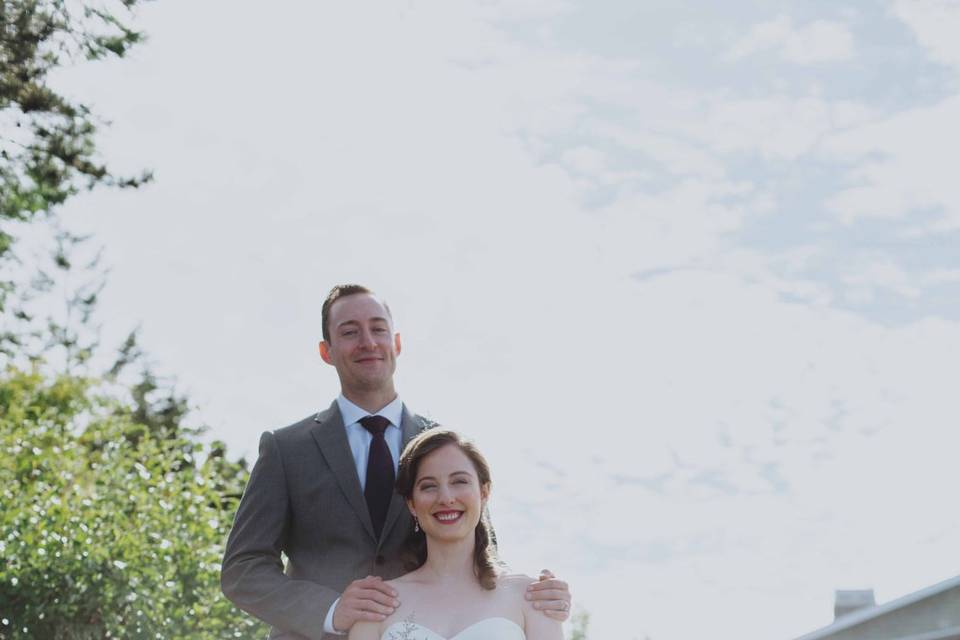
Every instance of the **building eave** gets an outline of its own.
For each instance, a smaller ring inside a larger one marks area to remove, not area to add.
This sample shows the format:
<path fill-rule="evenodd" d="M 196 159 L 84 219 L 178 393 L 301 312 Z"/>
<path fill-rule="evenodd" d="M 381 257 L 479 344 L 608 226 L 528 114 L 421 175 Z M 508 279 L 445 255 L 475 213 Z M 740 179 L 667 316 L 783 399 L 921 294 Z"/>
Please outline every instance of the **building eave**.
<path fill-rule="evenodd" d="M 960 586 L 960 574 L 958 576 L 951 578 L 883 604 L 871 607 L 845 615 L 827 626 L 797 638 L 795 640 L 818 640 L 828 637 L 834 633 L 853 627 L 865 622 Z M 949 635 L 930 636 L 930 640 L 952 637 Z M 917 639 L 926 639 L 927 635 L 919 635 Z"/>

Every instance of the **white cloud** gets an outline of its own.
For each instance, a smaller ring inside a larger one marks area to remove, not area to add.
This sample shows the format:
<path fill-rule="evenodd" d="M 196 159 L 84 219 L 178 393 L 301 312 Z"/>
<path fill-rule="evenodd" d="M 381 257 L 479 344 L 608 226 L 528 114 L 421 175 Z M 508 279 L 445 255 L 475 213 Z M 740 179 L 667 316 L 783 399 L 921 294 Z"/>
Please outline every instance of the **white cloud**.
<path fill-rule="evenodd" d="M 624 149 L 640 153 L 654 161 L 656 167 L 677 176 L 713 179 L 722 178 L 724 170 L 720 161 L 697 145 L 677 137 L 634 126 L 626 126 L 596 119 L 588 119 L 584 125 L 584 129 L 597 136 Z"/>
<path fill-rule="evenodd" d="M 955 93 L 933 104 L 909 108 L 882 118 L 851 123 L 846 129 L 830 132 L 819 147 L 824 156 L 848 164 L 846 186 L 829 198 L 828 205 L 846 225 L 868 218 L 904 219 L 915 218 L 911 233 L 923 235 L 960 229 L 960 185 L 955 178 L 954 168 L 960 160 L 956 146 L 949 134 L 960 117 L 960 97 Z M 895 5 L 895 14 L 905 21 L 934 60 L 950 65 L 960 64 L 960 46 L 953 35 L 960 30 L 960 8 L 954 3 L 932 2 L 900 2 Z"/>
<path fill-rule="evenodd" d="M 910 27 L 919 41 L 928 51 L 931 57 L 941 63 L 960 69 L 960 39 L 956 38 L 960 30 L 960 5 L 950 0 L 899 0 L 893 4 L 893 13 Z"/>
<path fill-rule="evenodd" d="M 922 288 L 919 282 L 887 256 L 868 255 L 861 257 L 849 271 L 841 277 L 842 282 L 848 287 L 846 294 L 850 301 L 859 304 L 873 301 L 877 291 L 886 290 L 906 298 L 916 298 L 922 294 Z"/>
<path fill-rule="evenodd" d="M 931 285 L 935 285 L 960 283 L 960 269 L 937 268 L 926 273 L 923 277 L 924 282 Z"/>
<path fill-rule="evenodd" d="M 771 51 L 775 52 L 786 61 L 801 65 L 831 62 L 850 59 L 854 54 L 854 43 L 852 35 L 847 27 L 840 23 L 824 20 L 817 20 L 801 26 L 795 26 L 791 17 L 781 15 L 774 19 L 754 25 L 726 54 L 727 59 L 732 61 Z"/>
<path fill-rule="evenodd" d="M 569 149 L 563 152 L 561 162 L 577 173 L 592 175 L 602 174 L 607 167 L 606 157 L 601 151 L 587 147 L 578 147 L 573 149 Z"/>
<path fill-rule="evenodd" d="M 579 130 L 590 133 L 607 142 L 648 155 L 665 170 L 680 175 L 714 179 L 723 175 L 729 162 L 728 154 L 758 155 L 766 159 L 795 160 L 816 150 L 825 137 L 834 132 L 840 132 L 877 120 L 876 112 L 869 105 L 853 100 L 830 100 L 815 93 L 799 96 L 777 93 L 746 98 L 729 92 L 704 92 L 694 101 L 681 90 L 668 91 L 661 88 L 655 98 L 650 97 L 650 90 L 643 85 L 635 87 L 636 93 L 629 93 L 621 86 L 628 83 L 629 72 L 615 77 L 609 79 L 621 87 L 618 93 L 610 96 L 616 106 L 635 110 L 635 118 L 625 123 L 591 114 L 580 117 Z"/>
<path fill-rule="evenodd" d="M 953 95 L 932 105 L 912 108 L 873 122 L 867 122 L 833 134 L 823 144 L 823 150 L 852 165 L 848 173 L 849 186 L 830 198 L 828 205 L 848 225 L 862 218 L 903 218 L 918 214 L 923 216 L 913 229 L 921 235 L 960 228 L 960 184 L 955 180 L 953 168 L 958 163 L 958 152 L 948 132 L 953 130 L 960 115 L 960 96 Z M 960 48 L 954 35 L 960 28 L 960 9 L 954 3 L 932 2 L 900 2 L 895 5 L 894 13 L 908 24 L 933 58 L 945 64 L 954 65 L 960 63 Z"/>
<path fill-rule="evenodd" d="M 792 160 L 812 151 L 828 133 L 862 123 L 870 117 L 870 108 L 852 101 L 830 101 L 814 95 L 797 98 L 785 95 L 749 99 L 719 96 L 715 97 L 704 119 L 687 123 L 688 128 L 718 151 L 759 153 L 765 157 Z"/>
<path fill-rule="evenodd" d="M 957 147 L 947 132 L 953 131 L 960 116 L 960 96 L 954 96 L 929 107 L 916 108 L 899 113 L 883 120 L 854 127 L 831 136 L 821 145 L 824 151 L 851 164 L 849 175 L 850 186 L 840 191 L 830 199 L 829 206 L 846 223 L 852 223 L 861 218 L 901 218 L 915 213 L 929 214 L 932 210 L 936 214 L 934 223 L 925 222 L 923 229 L 928 232 L 960 227 L 960 183 L 956 180 L 954 168 L 960 160 Z"/>

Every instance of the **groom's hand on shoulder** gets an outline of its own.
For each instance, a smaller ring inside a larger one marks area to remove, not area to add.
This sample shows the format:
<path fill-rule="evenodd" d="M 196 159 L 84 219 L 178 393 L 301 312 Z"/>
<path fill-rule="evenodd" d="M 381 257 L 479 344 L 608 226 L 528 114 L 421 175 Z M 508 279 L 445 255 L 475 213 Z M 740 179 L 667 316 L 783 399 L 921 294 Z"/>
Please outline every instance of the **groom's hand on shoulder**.
<path fill-rule="evenodd" d="M 334 611 L 333 625 L 336 630 L 342 633 L 347 633 L 356 622 L 361 621 L 381 622 L 394 612 L 399 603 L 396 590 L 384 582 L 381 577 L 371 576 L 357 580 L 349 584 L 341 596 Z"/>
<path fill-rule="evenodd" d="M 567 583 L 555 577 L 553 573 L 545 569 L 541 573 L 537 582 L 528 585 L 525 598 L 533 602 L 533 607 L 541 611 L 550 618 L 561 621 L 566 621 L 570 614 L 572 598 Z"/>

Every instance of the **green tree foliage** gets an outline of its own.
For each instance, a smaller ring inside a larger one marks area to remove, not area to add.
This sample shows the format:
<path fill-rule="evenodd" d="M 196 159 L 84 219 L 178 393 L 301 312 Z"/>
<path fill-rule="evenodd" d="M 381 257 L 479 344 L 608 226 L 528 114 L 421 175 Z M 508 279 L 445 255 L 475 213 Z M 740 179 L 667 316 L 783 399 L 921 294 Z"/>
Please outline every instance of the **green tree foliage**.
<path fill-rule="evenodd" d="M 578 609 L 572 616 L 570 621 L 571 625 L 571 631 L 570 640 L 587 640 L 587 634 L 590 618 L 590 614 L 586 611 L 582 609 Z"/>
<path fill-rule="evenodd" d="M 44 318 L 22 312 L 23 330 L 7 343 L 18 350 L 20 368 L 10 364 L 0 377 L 0 638 L 189 638 L 262 637 L 266 631 L 227 602 L 219 592 L 219 563 L 224 540 L 247 474 L 244 462 L 230 462 L 220 441 L 204 448 L 198 440 L 204 429 L 188 425 L 189 402 L 146 365 L 134 331 L 124 341 L 113 364 L 102 374 L 90 362 L 103 352 L 96 325 L 97 295 L 106 281 L 94 263 L 76 259 L 83 239 L 59 232 L 47 265 L 37 267 L 38 281 L 25 290 L 54 310 Z M 138 377 L 124 375 L 135 365 L 141 365 Z"/>
<path fill-rule="evenodd" d="M 0 317 L 0 355 L 14 361 L 35 362 L 53 355 L 58 367 L 67 371 L 84 369 L 99 344 L 99 331 L 93 321 L 100 294 L 106 283 L 106 273 L 99 267 L 102 251 L 97 251 L 91 255 L 89 249 L 90 237 L 73 235 L 55 223 L 49 226 L 51 249 L 29 258 L 29 268 L 20 270 L 20 284 Z"/>
<path fill-rule="evenodd" d="M 48 85 L 50 73 L 59 67 L 82 60 L 124 56 L 144 36 L 127 25 L 131 12 L 140 0 L 0 0 L 0 259 L 6 258 L 14 239 L 7 226 L 12 221 L 30 221 L 39 213 L 48 213 L 76 192 L 102 184 L 133 188 L 150 179 L 149 173 L 136 177 L 115 176 L 98 158 L 95 139 L 98 122 L 89 107 L 60 94 Z M 4 309 L 6 295 L 13 289 L 10 280 L 4 280 L 0 289 L 0 312 Z"/>
<path fill-rule="evenodd" d="M 78 61 L 122 56 L 143 37 L 127 25 L 139 0 L 0 0 L 0 549 L 0 638 L 264 638 L 267 629 L 226 602 L 219 591 L 219 565 L 223 543 L 247 475 L 245 463 L 228 461 L 223 443 L 199 444 L 202 429 L 186 426 L 189 403 L 147 367 L 133 331 L 112 366 L 96 367 L 103 354 L 94 314 L 106 279 L 96 256 L 82 253 L 88 239 L 75 236 L 56 224 L 55 208 L 80 191 L 102 184 L 129 188 L 150 179 L 149 173 L 135 178 L 115 176 L 98 157 L 95 135 L 99 122 L 88 106 L 55 92 L 48 79 L 55 69 Z M 14 251 L 15 228 L 53 221 L 50 254 L 40 259 L 28 259 Z M 141 364 L 140 376 L 132 381 L 126 374 L 134 363 Z"/>
<path fill-rule="evenodd" d="M 219 590 L 219 566 L 223 543 L 246 475 L 241 465 L 224 461 L 222 443 L 213 443 L 212 451 L 187 438 L 158 433 L 154 427 L 141 421 L 137 403 L 121 403 L 100 391 L 99 381 L 63 374 L 51 379 L 38 372 L 9 369 L 0 378 L 0 489 L 0 638 L 263 638 L 267 630 L 224 599 Z"/>

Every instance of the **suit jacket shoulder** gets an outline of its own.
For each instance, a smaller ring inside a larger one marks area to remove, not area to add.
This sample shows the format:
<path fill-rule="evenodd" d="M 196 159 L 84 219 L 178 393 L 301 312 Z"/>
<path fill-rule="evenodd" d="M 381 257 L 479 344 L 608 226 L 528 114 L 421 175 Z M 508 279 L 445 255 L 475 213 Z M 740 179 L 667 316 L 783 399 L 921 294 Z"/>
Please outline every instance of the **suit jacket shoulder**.
<path fill-rule="evenodd" d="M 336 418 L 336 420 L 342 427 L 342 419 L 339 414 L 339 410 L 335 402 L 332 407 L 318 413 L 310 415 L 289 425 L 271 430 L 273 435 L 277 438 L 284 441 L 294 440 L 295 441 L 302 438 L 309 438 L 312 431 L 320 424 L 329 423 L 331 418 Z"/>

